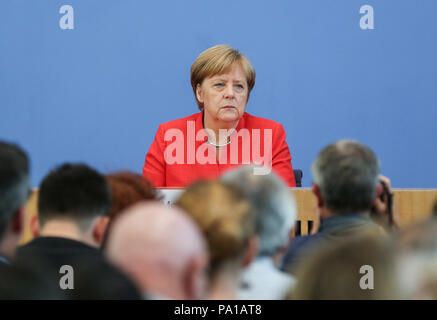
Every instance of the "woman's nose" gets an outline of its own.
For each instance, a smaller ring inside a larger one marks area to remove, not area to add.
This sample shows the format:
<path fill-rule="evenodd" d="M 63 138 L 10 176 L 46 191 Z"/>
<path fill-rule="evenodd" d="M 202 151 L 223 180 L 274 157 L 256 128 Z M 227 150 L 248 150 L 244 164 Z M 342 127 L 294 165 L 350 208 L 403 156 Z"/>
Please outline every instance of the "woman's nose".
<path fill-rule="evenodd" d="M 228 84 L 225 89 L 225 97 L 228 98 L 233 98 L 234 96 L 234 89 L 232 85 L 233 84 Z"/>

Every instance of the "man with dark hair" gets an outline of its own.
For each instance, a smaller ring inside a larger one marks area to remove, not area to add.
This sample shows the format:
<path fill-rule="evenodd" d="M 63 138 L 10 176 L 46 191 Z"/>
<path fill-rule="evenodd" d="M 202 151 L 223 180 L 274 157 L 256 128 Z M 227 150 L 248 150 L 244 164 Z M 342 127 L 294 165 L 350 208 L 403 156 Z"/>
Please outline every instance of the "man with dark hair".
<path fill-rule="evenodd" d="M 21 233 L 23 227 L 22 223 L 24 216 L 24 208 L 29 195 L 29 161 L 25 152 L 16 145 L 6 143 L 0 141 L 0 263 L 4 263 L 13 258 Z"/>
<path fill-rule="evenodd" d="M 298 261 L 308 254 L 312 249 L 324 243 L 343 239 L 347 236 L 354 235 L 370 228 L 381 228 L 371 220 L 370 211 L 382 191 L 382 186 L 379 182 L 380 163 L 378 159 L 372 150 L 356 141 L 352 140 L 341 140 L 325 147 L 318 155 L 312 167 L 313 181 L 313 192 L 316 197 L 321 221 L 321 225 L 318 232 L 313 235 L 294 238 L 284 258 L 282 268 L 290 271 L 294 271 Z"/>
<path fill-rule="evenodd" d="M 43 181 L 39 190 L 38 207 L 39 228 L 33 223 L 33 232 L 37 235 L 39 229 L 39 236 L 56 236 L 60 234 L 65 238 L 77 239 L 91 246 L 98 247 L 102 240 L 102 236 L 104 232 L 99 231 L 105 229 L 108 222 L 108 216 L 112 201 L 110 188 L 105 177 L 94 170 L 83 164 L 65 164 L 50 173 Z"/>
<path fill-rule="evenodd" d="M 36 238 L 17 250 L 16 261 L 17 265 L 30 265 L 37 261 L 45 266 L 44 275 L 53 281 L 60 284 L 64 273 L 69 276 L 70 282 L 63 287 L 59 285 L 68 298 L 94 299 L 135 299 L 140 297 L 138 291 L 128 279 L 111 265 L 107 261 L 99 248 L 108 220 L 108 215 L 111 204 L 111 192 L 106 178 L 91 168 L 83 164 L 65 164 L 51 172 L 46 176 L 40 186 L 38 204 L 38 221 L 33 221 L 31 228 L 33 233 Z M 106 280 L 109 285 L 103 285 Z M 91 287 L 93 294 L 89 295 Z M 105 281 L 100 280 L 104 275 Z"/>

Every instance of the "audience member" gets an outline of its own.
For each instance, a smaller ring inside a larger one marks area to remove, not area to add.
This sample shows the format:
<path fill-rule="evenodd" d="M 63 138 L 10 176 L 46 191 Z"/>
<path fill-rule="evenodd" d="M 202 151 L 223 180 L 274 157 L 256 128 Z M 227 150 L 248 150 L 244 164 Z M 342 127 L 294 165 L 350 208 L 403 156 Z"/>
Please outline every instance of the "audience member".
<path fill-rule="evenodd" d="M 74 289 L 64 291 L 68 298 L 79 299 L 90 298 L 87 288 L 94 285 L 95 290 L 100 290 L 101 294 L 97 295 L 95 299 L 132 299 L 139 298 L 138 292 L 134 285 L 120 272 L 108 263 L 98 247 L 102 239 L 100 235 L 102 235 L 108 220 L 107 214 L 111 205 L 111 193 L 106 178 L 84 164 L 65 164 L 49 173 L 43 180 L 39 190 L 38 213 L 38 222 L 34 222 L 32 229 L 36 238 L 27 244 L 18 248 L 16 256 L 16 263 L 22 266 L 33 265 L 37 262 L 44 266 L 38 270 L 55 283 L 59 283 L 61 276 L 61 267 L 67 265 L 73 269 Z M 111 285 L 99 287 L 101 275 Z M 86 287 L 80 286 L 83 282 Z"/>
<path fill-rule="evenodd" d="M 25 152 L 19 146 L 0 141 L 0 263 L 8 263 L 14 256 L 21 234 L 23 227 L 24 214 L 26 202 L 30 194 L 29 181 L 29 161 Z"/>
<path fill-rule="evenodd" d="M 218 181 L 200 181 L 187 188 L 172 207 L 161 204 L 157 190 L 141 175 L 125 171 L 105 176 L 84 164 L 65 164 L 51 171 L 43 180 L 39 189 L 38 216 L 31 221 L 31 230 L 35 238 L 21 247 L 17 247 L 23 228 L 25 206 L 30 194 L 28 156 L 17 145 L 0 142 L 0 299 L 218 299 L 222 300 L 313 299 L 437 299 L 437 222 L 435 218 L 391 234 L 393 238 L 387 237 L 381 224 L 399 228 L 399 215 L 394 205 L 390 179 L 380 175 L 379 161 L 372 150 L 354 140 L 341 140 L 325 147 L 318 155 L 312 166 L 313 182 L 312 190 L 316 198 L 321 221 L 318 233 L 289 239 L 296 220 L 296 204 L 292 193 L 276 174 L 256 175 L 254 166 L 241 167 L 228 172 Z M 72 272 L 72 286 L 65 288 L 61 285 L 65 266 Z M 437 216 L 437 201 L 433 209 L 433 216 Z"/>
<path fill-rule="evenodd" d="M 291 230 L 294 226 L 296 218 L 296 207 L 293 195 L 284 183 L 273 173 L 266 175 L 254 175 L 254 166 L 246 166 L 229 172 L 223 176 L 222 180 L 238 188 L 250 202 L 256 214 L 256 231 L 260 239 L 258 255 L 254 261 L 244 270 L 242 285 L 239 292 L 239 298 L 249 300 L 260 299 L 264 300 L 271 299 L 282 299 L 294 284 L 295 280 L 292 276 L 279 270 L 278 264 L 281 260 L 289 242 L 289 237 Z"/>
<path fill-rule="evenodd" d="M 160 200 L 157 191 L 147 179 L 140 175 L 127 171 L 117 172 L 106 176 L 108 182 L 112 193 L 112 205 L 109 214 L 110 219 L 104 235 L 103 237 L 102 248 L 105 248 L 108 235 L 116 218 L 117 218 L 119 214 L 129 207 L 139 202 L 147 200 Z"/>
<path fill-rule="evenodd" d="M 207 181 L 196 183 L 189 187 L 185 191 L 176 202 L 176 206 L 182 208 L 198 225 L 203 232 L 208 243 L 210 259 L 208 299 L 236 299 L 241 279 L 241 273 L 244 267 L 248 266 L 257 254 L 258 246 L 258 239 L 255 233 L 255 216 L 250 204 L 237 189 L 218 181 Z"/>
<path fill-rule="evenodd" d="M 299 266 L 297 273 L 297 286 L 287 295 L 286 299 L 319 300 L 373 300 L 400 299 L 404 298 L 397 284 L 394 247 L 388 238 L 383 238 L 377 233 L 370 231 L 361 233 L 338 242 L 326 242 L 315 250 L 313 254 Z"/>
<path fill-rule="evenodd" d="M 54 289 L 43 279 L 27 268 L 20 268 L 13 264 L 14 257 L 23 228 L 23 224 L 25 212 L 25 204 L 30 194 L 29 181 L 29 161 L 25 152 L 17 145 L 0 141 L 0 299 L 53 299 L 58 297 Z"/>
<path fill-rule="evenodd" d="M 408 299 L 437 299 L 437 222 L 434 217 L 404 229 L 398 234 L 397 241 L 399 246 L 397 263 L 399 270 L 398 274 L 399 276 L 398 280 L 402 288 L 406 293 Z"/>
<path fill-rule="evenodd" d="M 161 203 L 138 203 L 124 212 L 123 211 L 115 222 L 109 235 L 106 250 L 109 259 L 123 270 L 131 277 L 146 297 L 154 299 L 200 299 L 204 298 L 206 283 L 206 272 L 208 264 L 208 258 L 205 240 L 197 227 L 189 217 L 177 208 L 167 207 Z"/>
<path fill-rule="evenodd" d="M 373 222 L 370 216 L 370 209 L 382 191 L 382 186 L 379 182 L 378 177 L 380 166 L 376 155 L 367 147 L 353 140 L 341 140 L 324 148 L 318 155 L 312 167 L 313 180 L 313 192 L 316 196 L 321 220 L 321 225 L 318 232 L 313 235 L 297 237 L 293 239 L 284 259 L 282 268 L 289 270 L 295 268 L 298 262 L 311 252 L 311 250 L 325 242 L 340 240 L 348 236 L 358 233 L 367 228 L 378 228 L 377 224 Z"/>

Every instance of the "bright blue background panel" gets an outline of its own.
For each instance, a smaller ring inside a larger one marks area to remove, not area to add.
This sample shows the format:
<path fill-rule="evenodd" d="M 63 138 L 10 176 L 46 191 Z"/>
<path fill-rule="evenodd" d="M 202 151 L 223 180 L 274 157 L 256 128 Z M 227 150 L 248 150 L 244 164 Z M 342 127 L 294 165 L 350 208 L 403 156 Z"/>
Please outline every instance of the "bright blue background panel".
<path fill-rule="evenodd" d="M 326 144 L 342 138 L 358 139 L 376 151 L 381 160 L 383 172 L 391 178 L 395 187 L 437 187 L 436 149 L 437 89 L 437 25 L 434 20 L 437 9 L 437 0 L 407 1 L 309 0 L 258 1 L 250 0 L 228 1 L 193 0 L 177 1 L 109 0 L 40 1 L 2 0 L 0 4 L 0 138 L 19 143 L 30 153 L 32 161 L 32 183 L 36 186 L 50 169 L 66 161 L 83 161 L 106 173 L 121 169 L 141 172 L 145 156 L 160 123 L 195 113 L 197 109 L 189 81 L 189 72 L 191 65 L 199 53 L 215 44 L 226 43 L 238 48 L 250 59 L 257 71 L 256 84 L 247 107 L 249 113 L 281 122 L 285 128 L 293 159 L 293 167 L 304 170 L 304 187 L 311 184 L 310 166 L 318 152 Z M 375 30 L 360 30 L 360 7 L 366 3 L 374 7 Z M 66 4 L 74 7 L 74 30 L 63 30 L 59 27 L 60 7 Z"/>

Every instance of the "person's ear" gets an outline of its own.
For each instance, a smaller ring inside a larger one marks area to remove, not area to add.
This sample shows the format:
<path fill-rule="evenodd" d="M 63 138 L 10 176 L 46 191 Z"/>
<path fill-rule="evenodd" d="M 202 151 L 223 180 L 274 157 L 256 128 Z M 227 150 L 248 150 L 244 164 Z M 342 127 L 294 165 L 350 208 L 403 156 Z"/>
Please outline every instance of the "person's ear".
<path fill-rule="evenodd" d="M 384 189 L 382 184 L 380 183 L 378 183 L 376 190 L 375 195 L 372 201 L 372 207 L 376 206 L 379 198 L 383 192 Z"/>
<path fill-rule="evenodd" d="M 318 208 L 322 208 L 324 206 L 324 202 L 323 198 L 321 194 L 321 191 L 318 185 L 314 183 L 312 185 L 312 191 L 315 196 L 317 200 L 317 204 Z"/>
<path fill-rule="evenodd" d="M 11 221 L 11 230 L 16 234 L 21 234 L 24 228 L 25 211 L 24 207 L 20 207 L 16 212 L 13 217 Z"/>
<path fill-rule="evenodd" d="M 257 255 L 259 250 L 259 238 L 258 236 L 254 236 L 249 239 L 248 244 L 243 262 L 243 267 L 245 268 L 250 265 Z"/>
<path fill-rule="evenodd" d="M 39 236 L 40 228 L 40 224 L 38 216 L 35 213 L 30 219 L 30 221 L 29 226 L 31 235 L 35 238 Z"/>
<path fill-rule="evenodd" d="M 203 94 L 202 89 L 200 84 L 197 84 L 196 89 L 196 94 L 197 100 L 201 103 L 205 102 L 203 100 Z"/>
<path fill-rule="evenodd" d="M 208 263 L 208 259 L 204 256 L 196 256 L 191 259 L 187 264 L 183 277 L 183 292 L 184 296 L 183 299 L 191 300 L 195 300 L 202 299 L 206 292 L 207 282 L 206 267 Z"/>
<path fill-rule="evenodd" d="M 105 217 L 99 217 L 97 220 L 93 230 L 93 238 L 96 243 L 100 245 L 102 244 L 110 219 L 108 216 L 103 216 Z"/>

